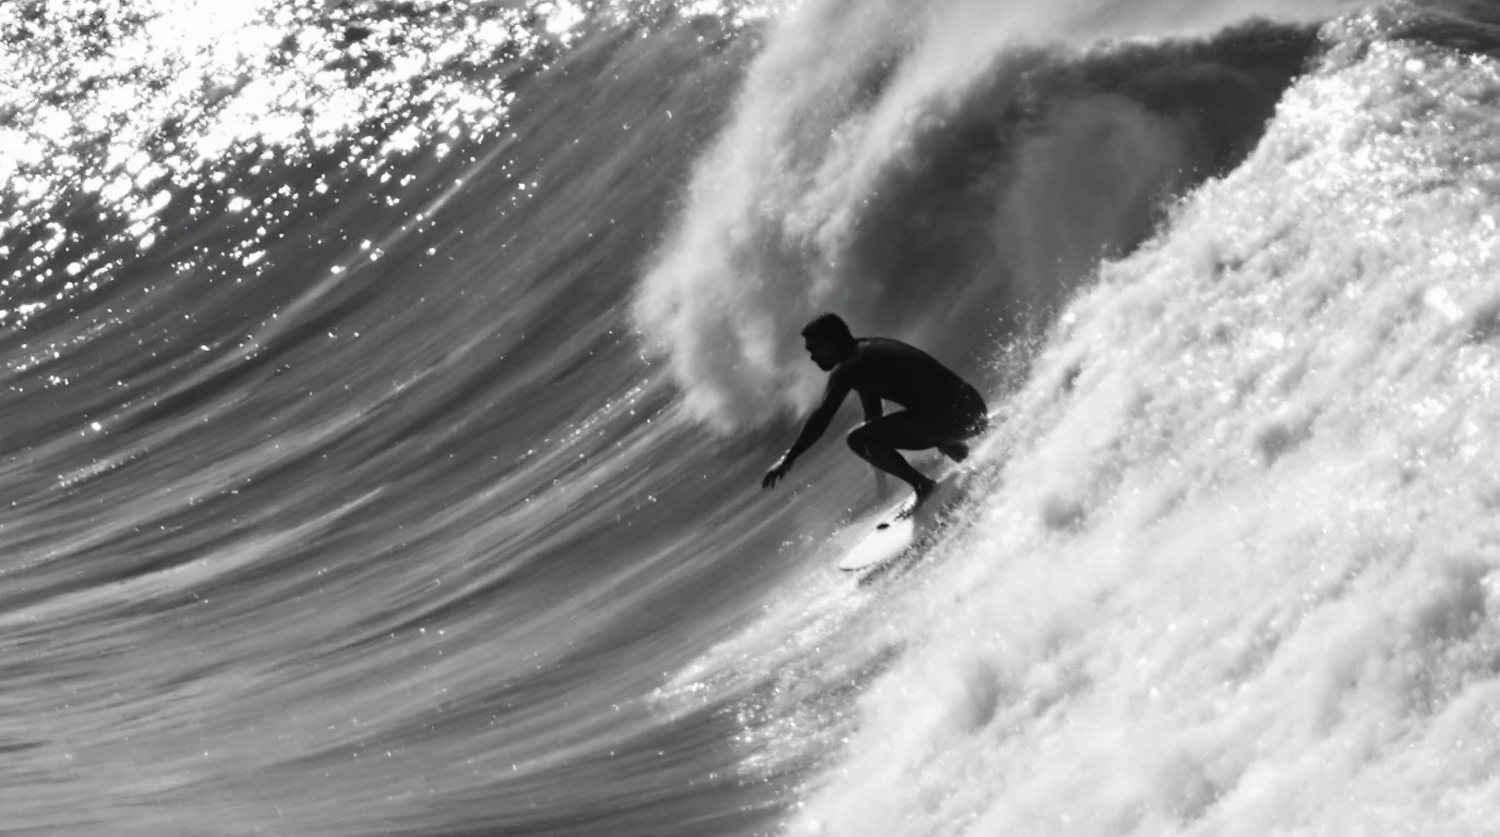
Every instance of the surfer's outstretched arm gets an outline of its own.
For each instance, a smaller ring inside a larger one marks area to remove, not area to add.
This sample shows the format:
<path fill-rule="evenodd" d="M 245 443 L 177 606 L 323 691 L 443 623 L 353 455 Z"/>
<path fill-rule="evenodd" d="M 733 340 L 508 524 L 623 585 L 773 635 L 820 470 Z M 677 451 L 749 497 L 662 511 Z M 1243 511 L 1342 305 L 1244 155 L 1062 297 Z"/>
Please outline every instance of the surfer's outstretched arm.
<path fill-rule="evenodd" d="M 789 471 L 796 459 L 816 442 L 826 431 L 851 388 L 842 381 L 842 376 L 835 372 L 830 378 L 822 401 L 809 417 L 793 444 L 765 475 L 762 482 L 763 488 L 771 488 Z"/>

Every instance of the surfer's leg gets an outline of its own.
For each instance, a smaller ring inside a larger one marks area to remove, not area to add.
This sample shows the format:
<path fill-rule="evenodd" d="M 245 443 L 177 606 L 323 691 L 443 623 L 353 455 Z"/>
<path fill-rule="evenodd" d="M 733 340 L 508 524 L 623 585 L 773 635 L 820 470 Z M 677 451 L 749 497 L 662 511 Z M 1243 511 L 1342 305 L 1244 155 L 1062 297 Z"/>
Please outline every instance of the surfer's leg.
<path fill-rule="evenodd" d="M 916 491 L 918 505 L 934 489 L 935 482 L 912 467 L 898 451 L 931 449 L 951 440 L 951 423 L 923 414 L 910 411 L 900 411 L 863 424 L 850 433 L 847 440 L 850 447 L 855 453 L 875 467 L 900 478 Z"/>
<path fill-rule="evenodd" d="M 967 457 L 969 453 L 969 449 L 968 445 L 962 442 L 954 442 L 949 444 L 939 445 L 937 449 L 944 455 L 955 462 L 963 462 Z"/>
<path fill-rule="evenodd" d="M 848 437 L 849 446 L 858 455 L 882 471 L 895 475 L 911 486 L 916 494 L 916 500 L 907 513 L 914 511 L 934 490 L 936 483 L 912 467 L 898 451 L 936 449 L 954 461 L 964 461 L 970 451 L 964 441 L 986 430 L 988 421 L 983 404 L 975 393 L 972 404 L 962 403 L 951 413 L 943 414 L 902 410 L 865 423 L 851 432 Z"/>
<path fill-rule="evenodd" d="M 962 462 L 969 456 L 970 448 L 963 440 L 982 434 L 988 429 L 989 420 L 986 407 L 978 392 L 971 387 L 966 387 L 959 404 L 951 417 L 951 422 L 946 423 L 950 440 L 936 446 L 939 452 L 955 462 Z"/>

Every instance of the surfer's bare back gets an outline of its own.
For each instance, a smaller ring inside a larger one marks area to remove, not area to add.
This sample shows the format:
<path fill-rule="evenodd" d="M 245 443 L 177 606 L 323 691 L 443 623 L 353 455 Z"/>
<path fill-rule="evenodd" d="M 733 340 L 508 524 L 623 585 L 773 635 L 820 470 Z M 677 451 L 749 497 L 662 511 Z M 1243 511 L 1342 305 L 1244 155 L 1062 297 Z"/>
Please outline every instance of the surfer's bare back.
<path fill-rule="evenodd" d="M 854 338 L 841 317 L 828 312 L 812 320 L 802 331 L 810 357 L 822 370 L 831 372 L 823 398 L 788 451 L 764 474 L 762 488 L 771 488 L 786 475 L 797 458 L 823 435 L 850 390 L 859 394 L 866 421 L 847 435 L 849 447 L 873 466 L 908 483 L 917 495 L 912 511 L 935 489 L 935 482 L 912 467 L 898 451 L 936 449 L 955 461 L 962 461 L 969 452 L 964 441 L 988 429 L 987 407 L 976 389 L 928 354 L 900 341 L 881 338 Z M 892 401 L 906 409 L 883 416 L 883 401 Z"/>

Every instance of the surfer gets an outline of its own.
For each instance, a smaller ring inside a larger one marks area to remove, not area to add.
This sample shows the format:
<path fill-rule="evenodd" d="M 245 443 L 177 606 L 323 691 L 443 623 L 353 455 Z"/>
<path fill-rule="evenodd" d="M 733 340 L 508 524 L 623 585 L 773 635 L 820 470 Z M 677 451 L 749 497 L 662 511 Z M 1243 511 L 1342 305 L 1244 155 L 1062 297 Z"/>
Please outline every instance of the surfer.
<path fill-rule="evenodd" d="M 911 486 L 917 497 L 904 514 L 911 514 L 933 491 L 937 483 L 912 467 L 898 451 L 936 449 L 956 462 L 963 461 L 970 451 L 964 441 L 988 429 L 987 407 L 976 389 L 925 352 L 897 340 L 881 338 L 854 338 L 842 318 L 829 312 L 812 320 L 801 332 L 812 361 L 830 374 L 822 400 L 807 420 L 794 443 L 763 477 L 762 488 L 771 488 L 788 473 L 796 459 L 822 436 L 849 392 L 858 392 L 866 421 L 847 435 L 849 448 L 880 471 L 894 475 Z M 883 401 L 892 401 L 906 409 L 884 416 Z"/>

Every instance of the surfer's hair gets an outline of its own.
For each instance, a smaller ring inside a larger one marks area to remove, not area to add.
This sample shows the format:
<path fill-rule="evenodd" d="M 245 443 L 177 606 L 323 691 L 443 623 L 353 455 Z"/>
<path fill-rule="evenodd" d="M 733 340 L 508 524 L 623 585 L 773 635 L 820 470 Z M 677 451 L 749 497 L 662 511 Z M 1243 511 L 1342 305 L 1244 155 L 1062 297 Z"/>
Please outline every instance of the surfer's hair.
<path fill-rule="evenodd" d="M 836 313 L 823 313 L 815 318 L 804 327 L 801 333 L 805 338 L 842 343 L 854 342 L 854 338 L 847 325 Z"/>

